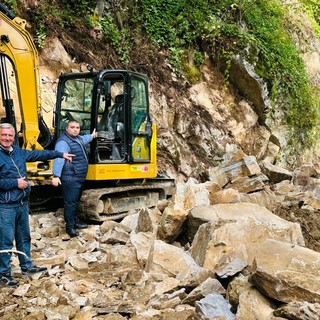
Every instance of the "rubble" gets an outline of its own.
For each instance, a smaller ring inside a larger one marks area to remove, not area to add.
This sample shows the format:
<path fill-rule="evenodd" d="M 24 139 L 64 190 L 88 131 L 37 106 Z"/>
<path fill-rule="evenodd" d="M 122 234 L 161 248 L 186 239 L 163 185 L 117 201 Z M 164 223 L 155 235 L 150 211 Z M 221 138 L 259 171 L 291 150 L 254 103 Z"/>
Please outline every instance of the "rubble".
<path fill-rule="evenodd" d="M 80 237 L 70 238 L 65 232 L 62 211 L 30 215 L 32 239 L 32 252 L 34 263 L 48 267 L 48 273 L 27 277 L 21 276 L 17 255 L 12 257 L 13 275 L 21 282 L 18 288 L 0 288 L 0 318 L 12 320 L 12 313 L 18 319 L 38 320 L 55 319 L 95 320 L 106 319 L 118 320 L 127 319 L 160 319 L 171 320 L 234 319 L 243 320 L 320 319 L 320 286 L 320 253 L 312 247 L 311 236 L 317 237 L 317 221 L 308 224 L 300 217 L 301 212 L 309 212 L 310 219 L 319 215 L 317 187 L 320 183 L 314 169 L 309 164 L 291 174 L 286 173 L 270 182 L 271 171 L 265 177 L 256 160 L 241 153 L 237 153 L 210 172 L 212 180 L 200 184 L 192 178 L 187 184 L 178 183 L 176 196 L 161 203 L 159 208 L 132 211 L 120 221 L 106 221 L 99 225 L 92 225 L 80 231 Z M 269 170 L 282 171 L 269 165 Z M 306 227 L 314 232 L 306 234 Z"/>

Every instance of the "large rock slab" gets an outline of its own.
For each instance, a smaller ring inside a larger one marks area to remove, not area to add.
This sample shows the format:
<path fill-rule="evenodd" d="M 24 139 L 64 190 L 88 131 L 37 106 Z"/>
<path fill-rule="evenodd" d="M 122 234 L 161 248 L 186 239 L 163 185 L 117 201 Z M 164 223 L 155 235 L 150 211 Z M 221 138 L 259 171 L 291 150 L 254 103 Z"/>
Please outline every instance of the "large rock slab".
<path fill-rule="evenodd" d="M 320 253 L 311 250 L 303 247 L 279 241 L 268 239 L 259 246 L 255 259 L 253 270 L 250 280 L 262 293 L 271 298 L 287 303 L 297 301 L 306 301 L 312 303 L 320 303 Z"/>
<path fill-rule="evenodd" d="M 214 269 L 220 277 L 227 277 L 233 275 L 242 270 L 248 265 L 251 265 L 255 257 L 257 246 L 261 243 L 270 238 L 288 242 L 294 244 L 304 245 L 303 235 L 299 224 L 295 223 L 289 222 L 273 214 L 267 209 L 255 204 L 247 203 L 236 203 L 232 204 L 221 204 L 209 206 L 195 207 L 189 214 L 189 221 L 192 227 L 202 223 L 192 243 L 190 250 L 191 256 L 195 259 L 196 263 L 205 268 Z"/>
<path fill-rule="evenodd" d="M 188 212 L 185 210 L 175 210 L 171 208 L 167 207 L 168 208 L 165 208 L 160 220 L 159 225 L 157 232 L 158 238 L 164 241 L 171 242 L 172 242 L 180 235 L 184 223 L 187 219 Z"/>
<path fill-rule="evenodd" d="M 286 221 L 278 216 L 273 214 L 267 209 L 257 204 L 249 203 L 234 203 L 230 204 L 220 204 L 205 206 L 198 206 L 193 208 L 188 215 L 188 237 L 191 242 L 200 225 L 207 222 L 212 222 L 215 224 L 223 225 L 223 224 L 235 222 L 239 220 L 247 221 L 252 220 L 257 222 L 257 224 L 261 224 L 281 230 L 282 229 L 288 230 L 288 235 L 292 233 L 290 242 L 304 246 L 304 241 L 299 224 Z"/>
<path fill-rule="evenodd" d="M 152 245 L 147 262 L 146 261 L 145 271 L 150 273 L 154 272 L 166 274 L 170 276 L 177 276 L 181 272 L 189 270 L 190 268 L 196 272 L 201 269 L 195 262 L 191 256 L 181 248 L 168 244 L 160 240 L 155 240 Z"/>
<path fill-rule="evenodd" d="M 267 188 L 264 190 L 247 194 L 240 194 L 240 201 L 238 202 L 245 202 L 254 203 L 264 207 L 273 212 L 274 212 L 275 208 L 283 201 L 284 197 L 285 196 L 275 194 L 274 192 L 269 189 L 271 188 Z"/>
<path fill-rule="evenodd" d="M 210 204 L 209 196 L 209 192 L 204 184 L 199 184 L 195 179 L 191 178 L 184 184 L 179 182 L 176 185 L 176 191 L 174 195 L 174 201 L 173 210 L 189 210 L 197 206 L 206 205 Z"/>
<path fill-rule="evenodd" d="M 294 302 L 287 304 L 274 311 L 275 316 L 282 316 L 286 319 L 312 320 L 319 320 L 320 316 L 320 304 L 318 303 L 313 304 L 306 302 Z"/>
<path fill-rule="evenodd" d="M 292 172 L 278 166 L 273 165 L 265 161 L 263 161 L 262 164 L 262 170 L 272 183 L 278 183 L 285 180 L 291 180 L 293 175 Z"/>
<path fill-rule="evenodd" d="M 199 314 L 202 316 L 201 319 L 215 319 L 234 320 L 236 319 L 235 315 L 230 311 L 231 307 L 231 306 L 228 302 L 222 295 L 215 293 L 213 294 L 209 294 L 202 299 L 200 301 L 196 302 L 196 308 Z"/>

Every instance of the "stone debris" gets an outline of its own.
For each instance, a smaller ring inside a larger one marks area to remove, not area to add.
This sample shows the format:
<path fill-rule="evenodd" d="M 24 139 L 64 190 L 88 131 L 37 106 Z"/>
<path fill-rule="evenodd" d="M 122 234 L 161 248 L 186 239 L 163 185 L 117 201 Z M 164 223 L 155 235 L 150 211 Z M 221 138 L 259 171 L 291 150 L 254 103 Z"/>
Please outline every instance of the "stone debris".
<path fill-rule="evenodd" d="M 106 319 L 115 320 L 129 319 L 140 320 L 156 319 L 173 320 L 235 319 L 240 320 L 273 320 L 290 319 L 315 320 L 320 318 L 320 264 L 320 254 L 315 240 L 319 238 L 319 179 L 312 165 L 305 165 L 291 174 L 267 163 L 261 170 L 255 158 L 237 152 L 226 157 L 226 161 L 209 172 L 210 181 L 199 183 L 193 179 L 184 184 L 178 182 L 176 196 L 160 203 L 160 208 L 133 210 L 120 221 L 108 221 L 80 230 L 80 236 L 72 239 L 64 232 L 63 211 L 30 215 L 33 260 L 36 264 L 48 267 L 48 273 L 26 277 L 21 276 L 17 255 L 12 256 L 13 274 L 20 282 L 19 288 L 0 288 L 0 318 L 12 320 L 12 313 L 16 319 L 39 320 L 73 319 L 78 320 Z M 306 224 L 300 215 L 307 213 L 310 219 L 314 217 L 314 223 Z"/>

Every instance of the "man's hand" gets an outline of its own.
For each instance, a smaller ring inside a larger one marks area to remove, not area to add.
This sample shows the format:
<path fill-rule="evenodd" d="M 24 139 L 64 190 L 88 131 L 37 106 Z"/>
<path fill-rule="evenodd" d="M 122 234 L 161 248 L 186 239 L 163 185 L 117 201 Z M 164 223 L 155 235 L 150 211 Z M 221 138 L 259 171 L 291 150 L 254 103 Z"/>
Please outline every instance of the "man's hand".
<path fill-rule="evenodd" d="M 73 158 L 75 155 L 74 154 L 64 153 L 63 154 L 63 158 L 68 161 L 71 162 Z"/>
<path fill-rule="evenodd" d="M 26 189 L 28 186 L 28 182 L 25 177 L 24 177 L 17 179 L 18 181 L 18 188 L 21 189 Z"/>
<path fill-rule="evenodd" d="M 59 177 L 54 177 L 52 180 L 52 185 L 56 187 L 58 187 L 58 185 L 61 185 L 61 181 Z"/>
<path fill-rule="evenodd" d="M 91 134 L 93 138 L 97 138 L 97 133 L 95 128 Z"/>

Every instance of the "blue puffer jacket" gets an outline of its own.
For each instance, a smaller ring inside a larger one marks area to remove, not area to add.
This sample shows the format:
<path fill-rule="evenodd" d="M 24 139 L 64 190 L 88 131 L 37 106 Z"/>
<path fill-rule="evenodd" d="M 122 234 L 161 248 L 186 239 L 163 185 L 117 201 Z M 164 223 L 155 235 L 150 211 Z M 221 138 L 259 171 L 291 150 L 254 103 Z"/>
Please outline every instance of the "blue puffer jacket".
<path fill-rule="evenodd" d="M 85 147 L 93 138 L 91 134 L 81 136 L 73 137 L 69 136 L 68 134 L 64 133 L 58 140 L 56 144 L 56 150 L 67 152 L 75 155 L 71 162 L 63 162 L 59 159 L 55 160 L 53 166 L 53 174 L 61 178 L 62 183 L 67 180 L 76 180 L 82 182 L 84 182 L 86 178 L 88 167 L 88 159 Z"/>
<path fill-rule="evenodd" d="M 81 140 L 83 139 L 82 135 L 76 138 L 73 138 L 66 134 L 65 134 L 60 137 L 60 139 L 65 141 L 69 145 L 71 153 L 75 155 L 72 162 L 66 162 L 64 165 L 61 178 L 64 179 L 70 179 L 70 177 L 76 177 L 83 181 L 85 180 L 88 168 L 88 161 L 87 156 L 83 142 Z"/>
<path fill-rule="evenodd" d="M 44 161 L 57 158 L 63 158 L 63 153 L 58 151 L 42 150 L 25 150 L 13 144 L 13 150 L 10 152 L 0 147 L 0 207 L 6 207 L 10 206 L 15 207 L 27 203 L 30 192 L 30 186 L 23 190 L 18 188 L 18 179 L 23 177 L 27 178 L 26 162 L 40 161 Z"/>

